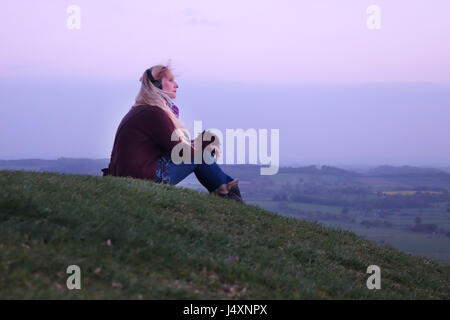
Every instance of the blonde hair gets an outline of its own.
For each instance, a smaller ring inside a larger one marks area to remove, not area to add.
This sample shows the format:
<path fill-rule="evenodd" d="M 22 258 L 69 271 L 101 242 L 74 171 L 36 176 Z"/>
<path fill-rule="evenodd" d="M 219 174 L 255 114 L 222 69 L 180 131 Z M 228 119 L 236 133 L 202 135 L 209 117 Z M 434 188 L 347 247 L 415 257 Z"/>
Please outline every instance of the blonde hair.
<path fill-rule="evenodd" d="M 136 98 L 134 106 L 141 105 L 145 104 L 158 107 L 165 111 L 173 123 L 175 128 L 185 128 L 184 124 L 178 119 L 171 109 L 173 103 L 170 97 L 166 94 L 164 90 L 158 88 L 152 83 L 147 75 L 145 71 L 140 79 L 141 83 L 141 87 Z M 155 80 L 162 82 L 162 78 L 166 76 L 167 73 L 171 71 L 168 66 L 157 65 L 150 68 L 150 71 Z"/>
<path fill-rule="evenodd" d="M 189 144 L 191 147 L 191 142 L 189 139 L 189 131 L 185 125 L 174 113 L 171 108 L 173 103 L 170 97 L 166 94 L 164 90 L 158 88 L 152 83 L 147 75 L 145 71 L 140 79 L 141 83 L 141 87 L 136 98 L 135 103 L 132 107 L 145 104 L 161 108 L 167 115 L 173 124 L 175 133 L 181 140 L 183 142 Z M 169 65 L 156 65 L 151 67 L 150 71 L 154 79 L 161 82 L 164 77 L 168 75 L 168 72 L 172 72 Z M 220 157 L 219 140 L 217 136 L 215 136 L 215 143 L 211 146 L 216 152 L 217 159 Z M 197 139 L 201 139 L 201 135 Z"/>
<path fill-rule="evenodd" d="M 166 94 L 164 90 L 158 88 L 152 83 L 147 75 L 145 71 L 140 79 L 141 83 L 141 87 L 135 100 L 133 107 L 145 104 L 161 108 L 166 113 L 178 133 L 183 132 L 182 139 L 188 141 L 185 133 L 189 131 L 184 124 L 174 113 L 171 108 L 173 103 L 170 97 Z M 162 78 L 166 76 L 171 70 L 169 66 L 160 65 L 156 65 L 151 67 L 150 71 L 155 80 L 162 82 Z"/>

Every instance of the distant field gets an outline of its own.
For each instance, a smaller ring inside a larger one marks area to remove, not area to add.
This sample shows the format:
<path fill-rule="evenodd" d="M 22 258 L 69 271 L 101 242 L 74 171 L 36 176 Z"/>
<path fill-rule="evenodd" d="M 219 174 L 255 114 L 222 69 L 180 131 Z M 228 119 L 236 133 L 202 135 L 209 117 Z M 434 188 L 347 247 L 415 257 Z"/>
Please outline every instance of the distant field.
<path fill-rule="evenodd" d="M 315 219 L 319 222 L 327 226 L 354 232 L 358 235 L 376 243 L 387 244 L 393 247 L 408 253 L 433 259 L 445 263 L 450 264 L 450 238 L 444 235 L 427 234 L 409 231 L 407 228 L 414 225 L 416 216 L 421 218 L 421 223 L 428 224 L 435 224 L 441 229 L 450 231 L 450 213 L 445 212 L 442 208 L 419 209 L 410 209 L 398 210 L 397 215 L 387 216 L 383 218 L 375 217 L 365 217 L 362 212 L 350 211 L 349 215 L 355 219 L 355 223 L 331 220 Z M 329 206 L 291 202 L 287 202 L 289 208 L 299 209 L 308 212 L 313 212 L 320 211 L 324 213 L 328 212 L 340 216 L 342 208 L 335 206 Z M 279 209 L 279 201 L 266 200 L 260 199 L 250 199 L 246 202 L 271 211 L 286 215 L 293 216 L 302 219 L 306 219 L 306 216 L 302 216 L 291 214 L 287 214 Z M 379 221 L 385 221 L 393 224 L 392 228 L 376 227 L 372 227 L 368 228 L 360 224 L 362 220 Z"/>
<path fill-rule="evenodd" d="M 355 178 L 355 181 L 362 183 L 366 185 L 376 186 L 380 188 L 402 188 L 411 187 L 411 185 L 404 183 L 395 182 L 387 179 L 383 177 L 358 177 L 360 178 Z"/>
<path fill-rule="evenodd" d="M 449 264 L 450 264 L 450 238 L 444 236 L 430 235 L 413 232 L 390 228 L 367 228 L 353 224 L 351 224 L 348 229 L 344 228 L 341 229 L 349 230 L 366 239 L 382 244 L 387 244 L 395 248 L 414 255 L 426 257 Z M 325 225 L 332 226 L 330 223 L 324 223 Z"/>
<path fill-rule="evenodd" d="M 398 191 L 386 191 L 382 192 L 383 194 L 390 195 L 400 194 L 403 195 L 413 195 L 417 193 L 419 191 L 409 190 L 400 190 Z M 444 192 L 436 191 L 420 191 L 421 193 L 434 194 L 441 194 Z"/>
<path fill-rule="evenodd" d="M 324 175 L 316 175 L 304 173 L 279 173 L 273 176 L 269 176 L 273 182 L 277 185 L 282 185 L 289 182 L 289 183 L 294 184 L 299 183 L 299 179 L 302 179 L 303 182 L 313 182 L 317 183 L 322 182 L 333 183 L 337 181 L 341 181 L 344 179 L 338 176 Z"/>

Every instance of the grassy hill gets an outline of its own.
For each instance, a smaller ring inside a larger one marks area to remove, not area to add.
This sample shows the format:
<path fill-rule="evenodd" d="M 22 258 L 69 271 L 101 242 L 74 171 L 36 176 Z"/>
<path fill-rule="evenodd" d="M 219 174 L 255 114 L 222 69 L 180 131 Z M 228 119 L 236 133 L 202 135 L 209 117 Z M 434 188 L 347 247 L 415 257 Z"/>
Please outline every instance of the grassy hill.
<path fill-rule="evenodd" d="M 128 178 L 102 177 L 19 171 L 0 171 L 0 299 L 20 298 L 67 299 L 81 298 L 104 299 L 301 299 L 319 298 L 332 299 L 450 299 L 450 267 L 363 240 L 351 233 L 327 228 L 322 225 L 277 215 L 258 208 L 187 189 Z M 68 290 L 66 286 L 66 267 L 77 264 L 81 269 L 81 290 Z M 381 290 L 369 290 L 366 286 L 368 265 L 378 265 L 381 269 Z"/>

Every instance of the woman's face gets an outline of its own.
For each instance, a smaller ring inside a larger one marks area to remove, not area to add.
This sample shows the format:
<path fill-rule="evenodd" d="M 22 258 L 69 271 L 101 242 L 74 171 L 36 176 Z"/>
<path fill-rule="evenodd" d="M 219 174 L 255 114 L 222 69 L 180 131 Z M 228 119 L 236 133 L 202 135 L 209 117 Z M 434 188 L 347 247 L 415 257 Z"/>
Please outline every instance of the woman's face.
<path fill-rule="evenodd" d="M 166 93 L 171 99 L 175 99 L 176 97 L 176 91 L 178 87 L 178 84 L 175 82 L 173 74 L 172 74 L 169 70 L 161 80 L 162 88 L 162 90 L 166 92 Z"/>

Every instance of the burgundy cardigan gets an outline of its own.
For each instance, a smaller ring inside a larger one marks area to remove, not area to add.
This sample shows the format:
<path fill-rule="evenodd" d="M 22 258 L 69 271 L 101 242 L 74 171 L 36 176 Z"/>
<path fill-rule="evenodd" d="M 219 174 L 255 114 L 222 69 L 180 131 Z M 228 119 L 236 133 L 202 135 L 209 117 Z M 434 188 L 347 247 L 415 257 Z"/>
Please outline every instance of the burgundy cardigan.
<path fill-rule="evenodd" d="M 117 130 L 114 143 L 109 166 L 109 171 L 110 175 L 155 180 L 157 167 L 157 160 L 164 154 L 170 156 L 172 148 L 180 141 L 171 141 L 171 136 L 174 129 L 173 123 L 164 111 L 158 107 L 149 105 L 140 105 L 131 108 L 129 112 L 123 118 Z M 191 155 L 195 154 L 192 147 Z"/>

